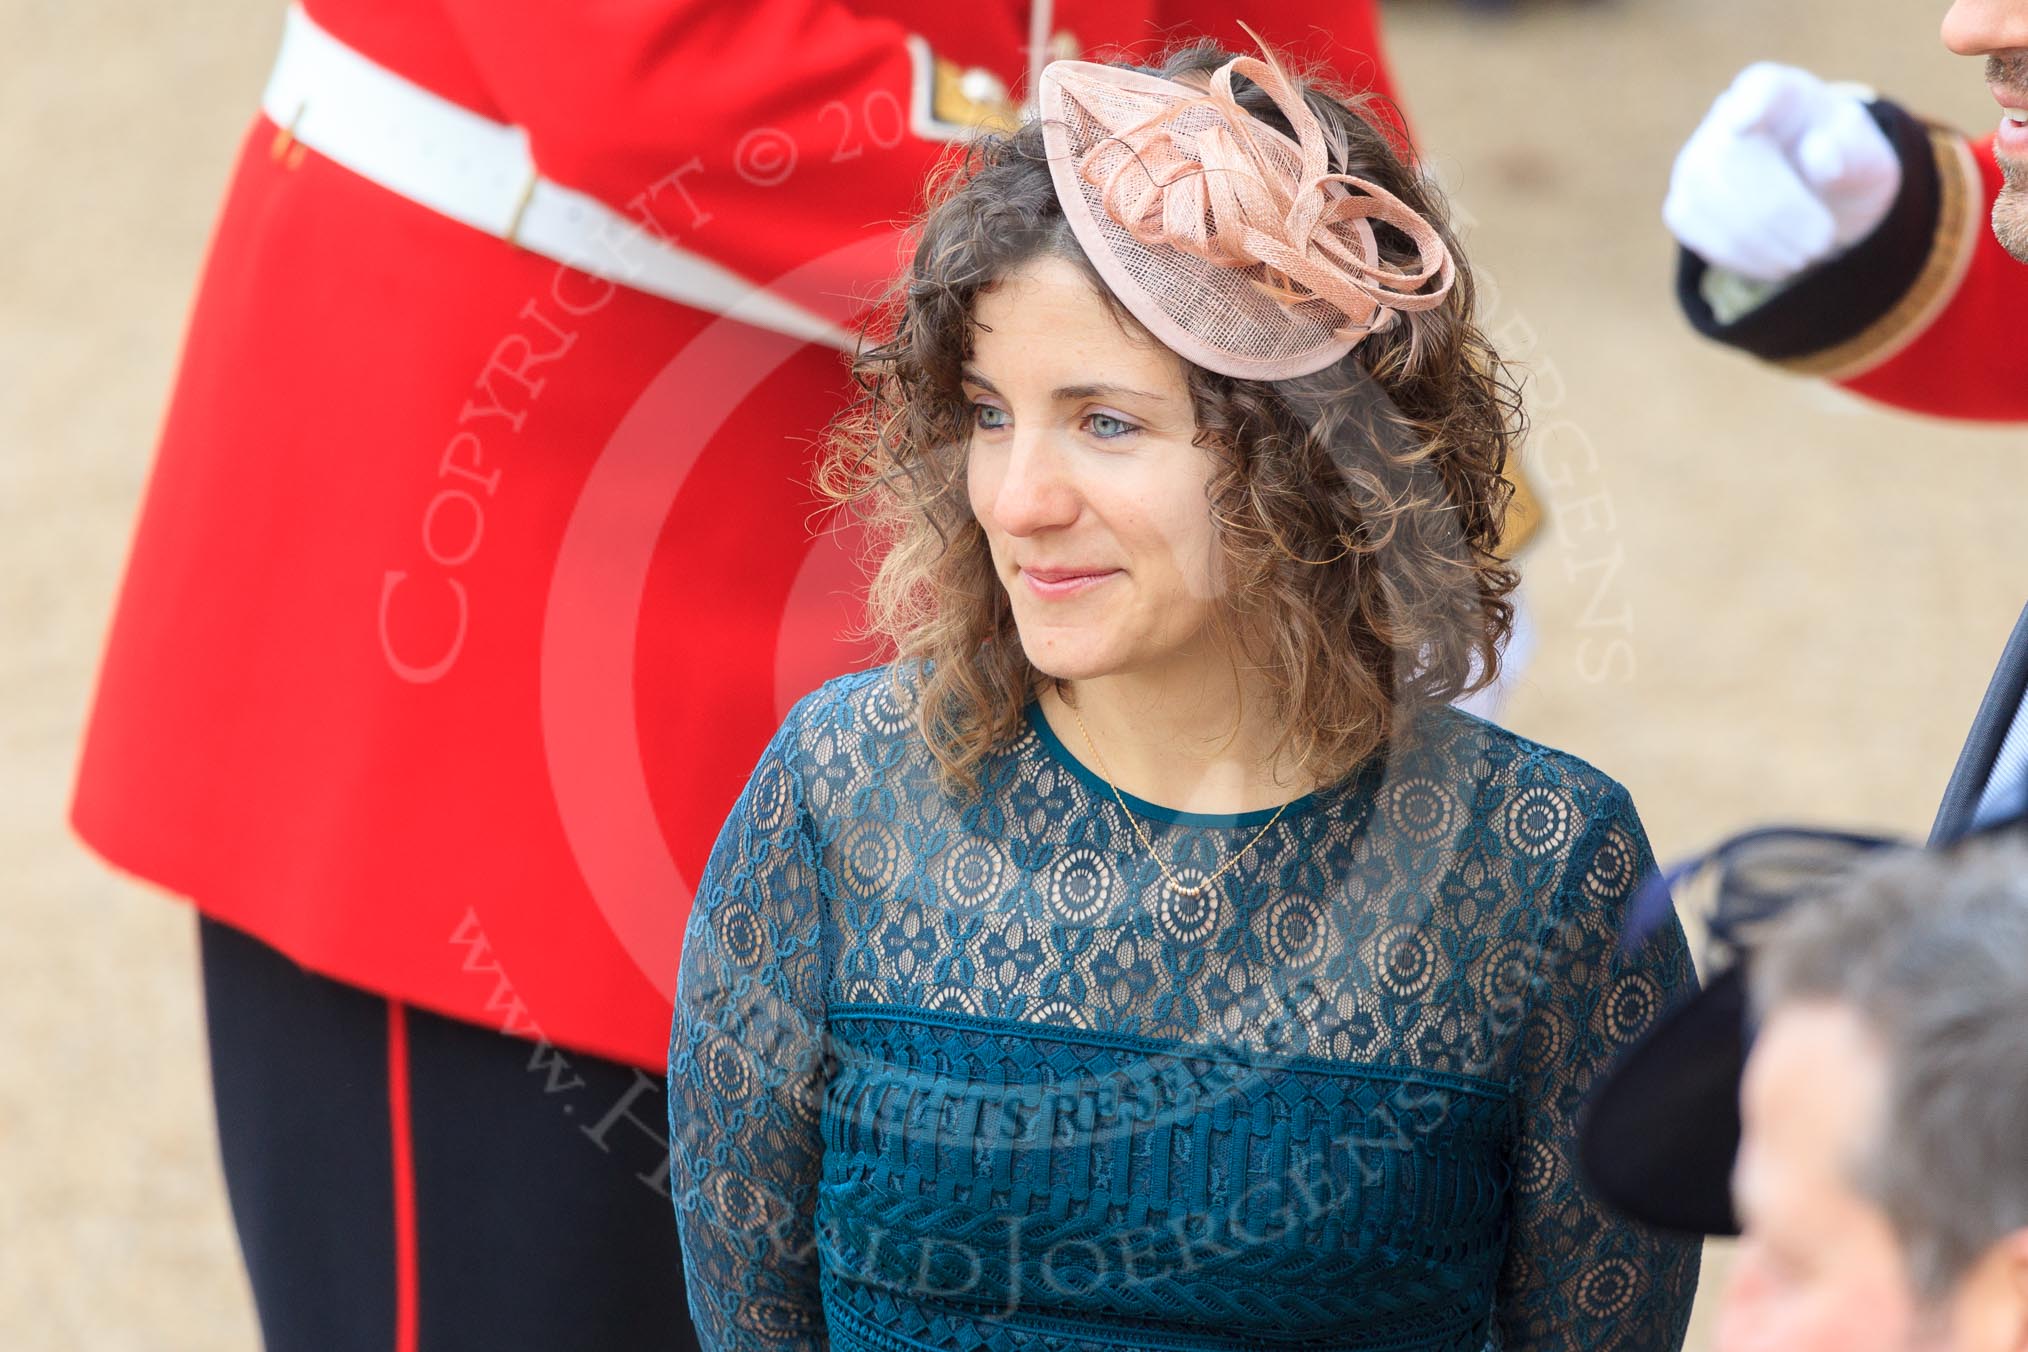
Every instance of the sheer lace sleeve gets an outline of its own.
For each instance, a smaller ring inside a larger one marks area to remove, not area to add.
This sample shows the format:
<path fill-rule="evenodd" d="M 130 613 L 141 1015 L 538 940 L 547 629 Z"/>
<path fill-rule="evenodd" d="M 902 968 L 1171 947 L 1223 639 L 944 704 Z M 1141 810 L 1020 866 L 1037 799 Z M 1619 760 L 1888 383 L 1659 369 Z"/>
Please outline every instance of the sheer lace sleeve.
<path fill-rule="evenodd" d="M 812 1217 L 822 1156 L 819 1126 L 825 1035 L 822 977 L 823 907 L 817 844 L 806 802 L 799 743 L 806 701 L 791 714 L 764 753 L 709 856 L 684 937 L 669 1056 L 671 1179 L 691 1313 L 705 1352 L 825 1348 Z"/>
<path fill-rule="evenodd" d="M 1554 920 L 1542 946 L 1537 988 L 1525 1026 L 1518 1075 L 1519 1129 L 1515 1146 L 1512 1227 L 1496 1315 L 1503 1349 L 1568 1349 L 1572 1352 L 1674 1352 L 1683 1341 L 1698 1276 L 1701 1245 L 1640 1226 L 1601 1209 L 1582 1189 L 1575 1167 L 1575 1117 L 1595 1081 L 1676 992 L 1696 982 L 1681 927 L 1674 921 L 1633 956 L 1623 952 L 1618 940 L 1627 904 L 1655 861 L 1626 791 L 1612 784 L 1599 799 L 1566 873 Z"/>

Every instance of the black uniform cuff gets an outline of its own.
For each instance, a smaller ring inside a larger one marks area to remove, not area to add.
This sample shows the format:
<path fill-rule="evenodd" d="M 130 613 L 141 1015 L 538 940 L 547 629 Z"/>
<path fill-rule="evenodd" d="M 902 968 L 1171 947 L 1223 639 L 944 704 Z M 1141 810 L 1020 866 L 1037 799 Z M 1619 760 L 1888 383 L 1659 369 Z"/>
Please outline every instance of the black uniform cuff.
<path fill-rule="evenodd" d="M 1707 263 L 1688 249 L 1679 250 L 1677 297 L 1692 325 L 1705 336 L 1772 362 L 1792 362 L 1846 344 L 1880 322 L 1913 287 L 1936 247 L 1942 199 L 1941 175 L 1927 128 L 1895 103 L 1875 101 L 1867 109 L 1895 149 L 1902 171 L 1902 187 L 1886 218 L 1869 236 L 1829 261 L 1805 271 L 1763 303 L 1728 323 L 1718 320 L 1703 292 Z"/>

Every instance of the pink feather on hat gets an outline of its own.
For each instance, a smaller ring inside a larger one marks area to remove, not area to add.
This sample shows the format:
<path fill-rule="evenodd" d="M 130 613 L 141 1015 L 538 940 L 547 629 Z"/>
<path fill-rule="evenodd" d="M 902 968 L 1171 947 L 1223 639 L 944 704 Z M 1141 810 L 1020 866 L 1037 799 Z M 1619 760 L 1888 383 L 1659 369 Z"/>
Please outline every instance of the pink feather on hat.
<path fill-rule="evenodd" d="M 1044 67 L 1039 104 L 1053 184 L 1073 233 L 1120 302 L 1156 337 L 1190 362 L 1237 377 L 1272 381 L 1310 373 L 1335 363 L 1402 310 L 1424 310 L 1440 303 L 1454 282 L 1453 261 L 1433 226 L 1401 200 L 1369 180 L 1330 172 L 1323 130 L 1293 80 L 1270 58 L 1237 57 L 1212 72 L 1207 90 L 1109 65 L 1062 60 Z M 1294 141 L 1241 107 L 1231 91 L 1235 73 L 1266 90 L 1298 134 Z M 1383 265 L 1371 223 L 1377 219 L 1403 232 L 1418 250 L 1419 267 L 1407 272 Z"/>

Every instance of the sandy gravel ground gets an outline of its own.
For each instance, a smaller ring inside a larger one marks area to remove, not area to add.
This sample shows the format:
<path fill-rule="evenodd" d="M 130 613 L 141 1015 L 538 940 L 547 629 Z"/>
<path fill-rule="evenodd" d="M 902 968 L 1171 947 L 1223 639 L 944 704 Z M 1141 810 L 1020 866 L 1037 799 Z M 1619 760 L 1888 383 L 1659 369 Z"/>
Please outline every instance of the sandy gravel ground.
<path fill-rule="evenodd" d="M 2028 589 L 2019 536 L 2028 435 L 1893 416 L 1767 373 L 1693 340 L 1673 314 L 1658 206 L 1672 150 L 1739 63 L 1767 55 L 1870 81 L 1937 115 L 1983 126 L 1992 119 L 1974 64 L 1943 54 L 1934 35 L 1942 7 L 1887 0 L 1653 0 L 1529 6 L 1497 19 L 1432 0 L 1394 5 L 1393 48 L 1408 106 L 1474 228 L 1475 259 L 1497 281 L 1493 318 L 1537 368 L 1542 462 L 1559 517 L 1527 563 L 1544 642 L 1511 715 L 1520 730 L 1583 754 L 1628 783 L 1665 858 L 1740 824 L 1780 817 L 1923 830 L 1998 646 Z M 61 820 L 78 732 L 197 266 L 237 136 L 254 105 L 281 21 L 276 0 L 216 0 L 201 7 L 0 0 L 0 176 L 11 200 L 0 221 L 0 887 L 7 941 L 0 949 L 0 1344 L 15 1349 L 249 1349 L 257 1344 L 213 1153 L 188 912 L 85 855 Z"/>

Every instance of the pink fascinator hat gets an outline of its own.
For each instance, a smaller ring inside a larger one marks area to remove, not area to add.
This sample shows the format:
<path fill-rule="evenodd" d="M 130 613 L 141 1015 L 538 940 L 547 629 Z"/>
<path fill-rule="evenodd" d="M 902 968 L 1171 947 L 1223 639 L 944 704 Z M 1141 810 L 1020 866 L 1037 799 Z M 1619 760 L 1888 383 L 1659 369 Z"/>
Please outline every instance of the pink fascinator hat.
<path fill-rule="evenodd" d="M 1159 340 L 1199 367 L 1238 377 L 1272 381 L 1321 371 L 1393 321 L 1395 312 L 1436 307 L 1452 287 L 1454 263 L 1433 225 L 1378 184 L 1329 171 L 1325 133 L 1291 78 L 1270 58 L 1237 57 L 1211 73 L 1208 91 L 1114 66 L 1061 59 L 1042 70 L 1039 104 L 1053 184 L 1074 235 L 1120 302 Z M 1297 133 L 1294 141 L 1240 106 L 1231 89 L 1235 73 L 1251 79 L 1269 95 Z M 1417 249 L 1418 265 L 1410 272 L 1383 265 L 1373 227 L 1376 220 L 1398 229 Z"/>

